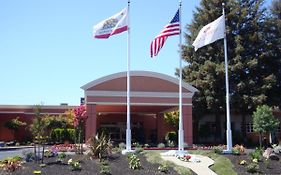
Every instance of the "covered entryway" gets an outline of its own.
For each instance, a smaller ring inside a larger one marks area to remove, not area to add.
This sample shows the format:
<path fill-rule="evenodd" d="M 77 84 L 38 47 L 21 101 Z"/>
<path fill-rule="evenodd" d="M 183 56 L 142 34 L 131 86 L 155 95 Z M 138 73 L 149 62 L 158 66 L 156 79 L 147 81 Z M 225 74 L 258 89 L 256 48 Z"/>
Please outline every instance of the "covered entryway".
<path fill-rule="evenodd" d="M 158 73 L 145 71 L 131 71 L 131 119 L 132 141 L 144 143 L 162 142 L 167 131 L 171 129 L 164 123 L 164 113 L 170 111 L 177 109 L 179 101 L 178 96 L 178 79 L 170 76 Z M 87 107 L 88 118 L 86 124 L 86 140 L 97 133 L 100 130 L 106 130 L 110 131 L 111 139 L 118 141 L 125 141 L 126 121 L 126 72 L 122 72 L 100 78 L 89 83 L 81 87 L 85 92 L 85 100 Z M 192 144 L 192 97 L 197 90 L 187 83 L 183 83 L 183 115 L 184 141 L 188 144 Z"/>

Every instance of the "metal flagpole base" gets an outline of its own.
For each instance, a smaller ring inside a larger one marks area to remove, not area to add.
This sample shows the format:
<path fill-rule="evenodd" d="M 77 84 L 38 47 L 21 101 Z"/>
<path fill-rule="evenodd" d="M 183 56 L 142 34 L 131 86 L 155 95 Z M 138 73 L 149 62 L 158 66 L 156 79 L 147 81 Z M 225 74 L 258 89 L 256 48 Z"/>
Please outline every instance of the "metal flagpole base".
<path fill-rule="evenodd" d="M 222 151 L 224 152 L 222 153 L 227 154 L 231 154 L 232 152 L 232 131 L 229 129 L 226 130 L 227 138 L 227 149 Z"/>
<path fill-rule="evenodd" d="M 122 155 L 125 155 L 129 153 L 134 153 L 136 151 L 134 150 L 128 150 L 126 149 L 121 151 Z"/>
<path fill-rule="evenodd" d="M 184 146 L 183 133 L 183 129 L 179 129 L 178 132 L 179 136 L 178 140 L 179 138 L 178 143 L 178 149 L 175 153 L 176 156 L 182 157 L 187 154 L 187 151 L 184 151 Z"/>
<path fill-rule="evenodd" d="M 223 150 L 223 154 L 232 154 L 232 150 Z"/>
<path fill-rule="evenodd" d="M 126 149 L 121 151 L 122 154 L 124 155 L 131 152 L 135 152 L 135 150 L 132 150 L 131 147 L 131 129 L 126 129 Z"/>
<path fill-rule="evenodd" d="M 188 152 L 183 150 L 177 150 L 175 153 L 176 156 L 182 157 L 187 154 L 188 154 Z"/>
<path fill-rule="evenodd" d="M 178 131 L 178 150 L 184 150 L 184 144 L 183 135 L 183 131 L 184 130 L 180 129 Z"/>

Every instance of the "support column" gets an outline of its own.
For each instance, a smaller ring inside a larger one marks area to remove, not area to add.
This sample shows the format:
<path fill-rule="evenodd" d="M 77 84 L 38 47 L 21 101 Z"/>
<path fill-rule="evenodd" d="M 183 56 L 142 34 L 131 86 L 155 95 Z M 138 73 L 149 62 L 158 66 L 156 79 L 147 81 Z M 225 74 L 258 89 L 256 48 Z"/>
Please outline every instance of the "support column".
<path fill-rule="evenodd" d="M 86 141 L 91 138 L 91 137 L 96 135 L 97 124 L 97 120 L 96 105 L 94 104 L 88 104 L 87 107 L 87 113 L 88 117 L 86 123 L 85 135 L 85 139 Z"/>
<path fill-rule="evenodd" d="M 163 113 L 159 113 L 156 115 L 157 119 L 157 142 L 160 143 L 163 141 L 163 137 L 164 133 L 163 135 L 164 127 L 164 123 L 165 125 L 164 120 L 164 115 Z"/>
<path fill-rule="evenodd" d="M 188 144 L 188 146 L 191 146 L 193 143 L 193 134 L 192 117 L 192 106 L 185 106 L 185 104 L 182 108 L 183 125 L 184 135 L 184 142 Z"/>

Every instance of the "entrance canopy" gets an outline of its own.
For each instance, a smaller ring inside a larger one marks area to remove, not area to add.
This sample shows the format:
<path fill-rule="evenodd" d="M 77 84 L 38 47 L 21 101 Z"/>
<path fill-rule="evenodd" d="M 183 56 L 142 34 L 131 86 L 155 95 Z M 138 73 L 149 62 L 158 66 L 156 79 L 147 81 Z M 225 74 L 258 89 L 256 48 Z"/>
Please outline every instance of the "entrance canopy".
<path fill-rule="evenodd" d="M 147 115 L 151 114 L 156 115 L 177 109 L 179 104 L 179 81 L 178 79 L 164 74 L 146 71 L 130 71 L 131 80 L 130 101 L 132 115 Z M 92 128 L 88 136 L 96 133 L 97 125 L 97 116 L 103 115 L 120 114 L 126 114 L 127 108 L 126 109 L 127 99 L 127 71 L 106 76 L 93 81 L 81 87 L 85 93 L 85 102 L 87 106 L 87 112 L 90 118 L 88 123 Z M 191 116 L 191 124 L 192 122 L 192 97 L 197 90 L 197 89 L 187 83 L 183 82 L 182 85 L 183 98 L 182 102 L 185 113 Z M 94 115 L 94 119 L 90 117 Z M 87 132 L 86 137 L 87 139 Z"/>
<path fill-rule="evenodd" d="M 178 101 L 179 80 L 173 77 L 166 75 L 158 73 L 145 71 L 131 71 L 131 106 L 178 106 Z M 85 91 L 86 103 L 89 104 L 95 104 L 100 106 L 109 105 L 126 105 L 126 82 L 127 75 L 125 71 L 107 76 L 101 78 L 93 81 L 81 87 Z M 191 105 L 192 103 L 191 99 L 193 95 L 197 90 L 197 89 L 188 84 L 183 82 L 183 105 Z M 105 109 L 102 106 L 101 109 Z"/>

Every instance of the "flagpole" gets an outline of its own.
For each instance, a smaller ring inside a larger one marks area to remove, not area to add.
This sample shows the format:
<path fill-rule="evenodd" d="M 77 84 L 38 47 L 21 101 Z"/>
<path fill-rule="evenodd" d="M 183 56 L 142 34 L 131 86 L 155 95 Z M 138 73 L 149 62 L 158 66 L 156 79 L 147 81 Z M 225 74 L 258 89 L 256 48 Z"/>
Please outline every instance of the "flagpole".
<path fill-rule="evenodd" d="M 128 0 L 128 28 L 127 45 L 127 121 L 126 138 L 126 150 L 123 150 L 122 153 L 125 154 L 129 152 L 132 152 L 131 147 L 131 129 L 130 122 L 131 124 L 130 117 L 130 28 L 130 0 Z"/>
<path fill-rule="evenodd" d="M 225 75 L 226 93 L 226 105 L 227 123 L 226 135 L 227 143 L 227 149 L 223 151 L 225 152 L 223 153 L 231 153 L 232 151 L 232 138 L 231 123 L 230 112 L 229 95 L 229 88 L 228 71 L 228 66 L 227 49 L 226 31 L 225 29 L 224 32 L 224 48 L 225 66 Z M 225 12 L 224 8 L 225 4 L 223 3 L 222 2 L 223 11 L 223 15 L 225 18 Z M 224 18 L 224 22 L 225 23 L 225 20 Z M 226 25 L 224 24 L 224 26 Z"/>
<path fill-rule="evenodd" d="M 179 76 L 180 74 L 179 81 L 179 122 L 178 139 L 178 155 L 182 155 L 184 150 L 184 138 L 182 113 L 182 62 L 181 55 L 182 37 L 182 24 L 181 20 L 182 6 L 182 0 L 180 0 L 179 3 L 179 15 L 180 27 L 179 42 L 179 46 L 180 50 L 179 55 Z"/>

